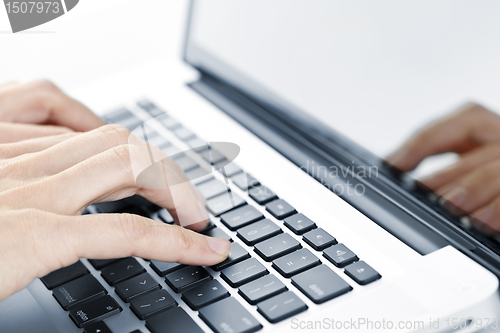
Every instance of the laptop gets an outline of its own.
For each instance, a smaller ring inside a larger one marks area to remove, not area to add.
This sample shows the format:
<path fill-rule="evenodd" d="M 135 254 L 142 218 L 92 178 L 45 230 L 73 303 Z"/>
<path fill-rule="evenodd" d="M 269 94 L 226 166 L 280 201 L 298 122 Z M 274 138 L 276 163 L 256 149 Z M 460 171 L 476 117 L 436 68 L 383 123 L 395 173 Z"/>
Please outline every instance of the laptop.
<path fill-rule="evenodd" d="M 451 14 L 448 2 L 433 6 L 434 13 L 428 14 L 429 3 L 371 3 L 369 8 L 350 1 L 253 1 L 193 0 L 190 4 L 182 63 L 152 62 L 104 78 L 72 92 L 109 123 L 117 123 L 159 148 L 183 169 L 187 177 L 206 199 L 210 222 L 203 234 L 232 240 L 232 252 L 226 261 L 211 267 L 200 267 L 135 258 L 83 259 L 37 280 L 0 304 L 0 332 L 77 333 L 136 332 L 261 332 L 326 331 L 467 332 L 498 328 L 500 259 L 499 242 L 469 227 L 464 218 L 451 215 L 433 200 L 433 194 L 420 191 L 411 177 L 391 169 L 373 149 L 365 149 L 356 138 L 359 128 L 373 129 L 395 120 L 382 119 L 368 125 L 346 104 L 333 105 L 327 101 L 347 101 L 341 92 L 355 85 L 360 97 L 348 105 L 360 105 L 370 94 L 362 89 L 368 83 L 354 80 L 364 69 L 387 73 L 374 88 L 397 78 L 390 67 L 403 66 L 392 58 L 389 67 L 364 66 L 360 59 L 387 58 L 389 54 L 363 53 L 368 48 L 376 49 L 388 28 L 409 38 L 397 45 L 432 42 L 440 32 L 433 31 L 440 20 L 426 21 L 428 39 L 417 39 L 418 15 L 447 15 L 447 25 L 458 28 L 472 12 L 465 1 Z M 90 205 L 83 214 L 132 213 L 149 217 L 161 223 L 173 224 L 169 212 L 137 196 L 114 202 Z M 351 68 L 340 85 L 334 74 Z M 323 78 L 322 85 L 310 78 Z M 377 135 L 369 141 L 381 142 Z M 395 94 L 395 100 L 408 98 Z"/>

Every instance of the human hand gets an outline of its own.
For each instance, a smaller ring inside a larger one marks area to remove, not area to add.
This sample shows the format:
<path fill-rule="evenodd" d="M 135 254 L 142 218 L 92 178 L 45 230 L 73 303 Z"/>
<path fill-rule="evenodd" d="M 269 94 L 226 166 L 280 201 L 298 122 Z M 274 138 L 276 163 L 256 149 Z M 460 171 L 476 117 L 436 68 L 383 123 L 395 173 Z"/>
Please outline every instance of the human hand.
<path fill-rule="evenodd" d="M 455 212 L 454 206 L 472 215 L 474 224 L 485 231 L 500 232 L 500 117 L 479 105 L 470 103 L 455 112 L 420 131 L 411 137 L 404 145 L 387 159 L 388 163 L 403 171 L 408 171 L 414 169 L 425 157 L 447 152 L 457 153 L 460 157 L 459 161 L 450 167 L 422 180 L 421 183 L 441 195 L 446 207 Z"/>
<path fill-rule="evenodd" d="M 167 208 L 177 222 L 194 229 L 200 229 L 206 226 L 207 215 L 203 205 L 203 200 L 184 176 L 178 166 L 153 147 L 154 159 L 162 161 L 157 180 L 165 183 L 165 189 L 148 189 L 137 185 L 134 177 L 151 164 L 145 142 L 131 136 L 127 130 L 117 125 L 106 125 L 86 133 L 79 133 L 57 127 L 34 125 L 4 124 L 2 128 L 3 135 L 14 140 L 0 141 L 0 260 L 2 267 L 0 274 L 0 300 L 23 288 L 33 280 L 59 268 L 72 264 L 80 258 L 92 258 L 99 259 L 135 256 L 156 260 L 198 265 L 212 265 L 225 259 L 230 251 L 231 244 L 225 240 L 206 237 L 180 226 L 172 226 L 139 216 L 128 214 L 103 214 L 78 216 L 87 205 L 98 202 L 117 200 L 137 194 L 160 206 Z M 64 124 L 82 130 L 66 120 L 56 120 L 57 124 Z M 25 130 L 18 126 L 33 126 L 34 132 Z M 19 120 L 13 115 L 3 120 Z M 47 119 L 63 119 L 56 116 Z M 170 182 L 178 185 L 168 186 Z"/>

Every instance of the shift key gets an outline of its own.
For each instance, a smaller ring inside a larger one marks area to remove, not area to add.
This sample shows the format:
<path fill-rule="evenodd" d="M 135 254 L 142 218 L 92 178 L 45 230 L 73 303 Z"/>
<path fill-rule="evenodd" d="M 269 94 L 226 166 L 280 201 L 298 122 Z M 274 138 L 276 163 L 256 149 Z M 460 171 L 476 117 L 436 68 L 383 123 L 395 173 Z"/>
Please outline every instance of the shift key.
<path fill-rule="evenodd" d="M 116 314 L 120 313 L 122 309 L 112 297 L 108 295 L 102 297 L 86 303 L 80 305 L 71 310 L 69 316 L 79 328 L 82 328 L 93 323 L 104 320 L 105 319 Z"/>

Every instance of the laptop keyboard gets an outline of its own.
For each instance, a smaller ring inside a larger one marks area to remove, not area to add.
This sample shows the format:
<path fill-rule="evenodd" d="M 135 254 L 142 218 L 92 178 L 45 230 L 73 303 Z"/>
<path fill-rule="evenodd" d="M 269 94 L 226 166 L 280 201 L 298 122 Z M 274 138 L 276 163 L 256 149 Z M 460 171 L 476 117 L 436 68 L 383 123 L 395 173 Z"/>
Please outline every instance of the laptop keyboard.
<path fill-rule="evenodd" d="M 131 313 L 144 322 L 143 332 L 203 332 L 199 326 L 184 309 L 191 308 L 215 332 L 254 332 L 262 329 L 261 319 L 276 323 L 309 309 L 302 298 L 306 297 L 318 305 L 347 293 L 357 286 L 367 285 L 381 278 L 380 274 L 339 241 L 260 182 L 233 162 L 217 170 L 229 179 L 229 185 L 213 176 L 206 166 L 228 162 L 223 154 L 207 146 L 205 142 L 176 120 L 166 114 L 150 101 L 142 100 L 137 105 L 154 117 L 159 116 L 164 129 L 171 132 L 207 163 L 203 166 L 152 128 L 144 127 L 148 141 L 173 159 L 205 198 L 210 217 L 209 225 L 199 233 L 209 236 L 229 239 L 232 243 L 232 252 L 226 260 L 211 267 L 191 266 L 150 260 L 149 265 L 154 273 L 150 274 L 135 257 L 102 260 L 88 259 L 89 263 L 99 272 L 106 283 L 114 287 L 115 294 L 110 294 L 90 272 L 81 261 L 51 273 L 40 279 L 74 323 L 85 332 L 112 332 L 104 320 L 110 317 Z M 167 210 L 139 198 L 135 197 L 115 202 L 92 205 L 83 213 L 131 213 L 149 217 L 163 223 L 173 224 L 174 220 Z M 125 107 L 107 115 L 105 120 L 111 123 L 118 123 L 132 131 L 144 122 Z M 247 310 L 236 297 L 230 296 L 236 292 L 262 316 L 258 318 Z M 337 267 L 344 269 L 345 276 L 341 277 L 325 264 L 321 260 L 327 260 Z M 248 193 L 248 201 L 230 190 L 232 186 Z M 296 290 L 290 290 L 276 275 L 289 279 Z M 123 308 L 116 302 L 119 298 L 130 307 Z M 263 206 L 270 216 L 265 216 L 257 206 Z M 163 279 L 168 287 L 164 289 L 159 282 Z M 264 262 L 271 263 L 271 271 L 266 268 Z M 175 293 L 182 296 L 174 299 Z"/>

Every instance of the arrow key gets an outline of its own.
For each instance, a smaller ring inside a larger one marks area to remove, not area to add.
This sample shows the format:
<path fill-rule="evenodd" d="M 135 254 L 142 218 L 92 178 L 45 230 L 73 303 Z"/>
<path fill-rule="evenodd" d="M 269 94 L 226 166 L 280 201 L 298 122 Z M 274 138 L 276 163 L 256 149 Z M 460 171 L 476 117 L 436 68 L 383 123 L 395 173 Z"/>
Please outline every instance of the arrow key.
<path fill-rule="evenodd" d="M 111 285 L 114 285 L 118 283 L 142 273 L 146 271 L 145 270 L 138 261 L 134 258 L 129 257 L 119 261 L 106 267 L 102 269 L 101 274 L 104 279 Z"/>
<path fill-rule="evenodd" d="M 112 332 L 106 324 L 102 321 L 100 321 L 85 328 L 84 333 L 112 333 Z"/>
<path fill-rule="evenodd" d="M 157 290 L 161 288 L 159 284 L 149 273 L 144 273 L 125 281 L 118 283 L 115 287 L 115 291 L 120 297 L 123 301 L 128 302 L 133 298 L 152 291 Z"/>
<path fill-rule="evenodd" d="M 182 294 L 182 299 L 192 308 L 190 309 L 196 310 L 230 296 L 230 295 L 226 288 L 222 286 L 220 282 L 216 280 L 212 280 L 192 289 L 187 291 Z"/>

